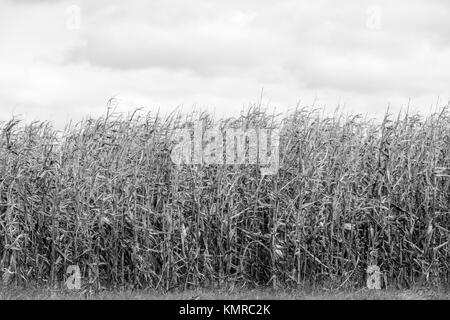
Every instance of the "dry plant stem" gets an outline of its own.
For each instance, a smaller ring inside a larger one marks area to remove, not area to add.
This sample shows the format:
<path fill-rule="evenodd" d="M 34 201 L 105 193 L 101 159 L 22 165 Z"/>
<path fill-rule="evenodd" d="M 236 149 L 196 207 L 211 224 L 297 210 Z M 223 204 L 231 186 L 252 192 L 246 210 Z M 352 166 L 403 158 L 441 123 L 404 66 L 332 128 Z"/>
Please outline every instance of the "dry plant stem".
<path fill-rule="evenodd" d="M 365 270 L 370 263 L 377 263 L 389 285 L 403 288 L 417 284 L 450 285 L 450 116 L 448 107 L 425 118 L 412 114 L 386 115 L 381 123 L 358 116 L 335 115 L 327 119 L 319 110 L 299 109 L 284 118 L 266 113 L 258 104 L 237 118 L 216 120 L 206 113 L 189 115 L 173 114 L 164 119 L 159 115 L 141 115 L 137 112 L 127 117 L 108 113 L 105 118 L 85 120 L 58 132 L 48 123 L 23 124 L 14 119 L 0 125 L 0 271 L 4 283 L 17 285 L 33 283 L 52 286 L 65 280 L 67 266 L 75 264 L 80 267 L 84 284 L 96 292 L 104 287 L 158 288 L 166 290 L 213 286 L 243 285 L 282 286 L 314 285 L 344 288 L 365 286 Z M 172 129 L 188 127 L 201 118 L 209 128 L 217 124 L 239 127 L 281 128 L 280 167 L 277 175 L 262 177 L 256 165 L 175 166 L 170 159 Z"/>

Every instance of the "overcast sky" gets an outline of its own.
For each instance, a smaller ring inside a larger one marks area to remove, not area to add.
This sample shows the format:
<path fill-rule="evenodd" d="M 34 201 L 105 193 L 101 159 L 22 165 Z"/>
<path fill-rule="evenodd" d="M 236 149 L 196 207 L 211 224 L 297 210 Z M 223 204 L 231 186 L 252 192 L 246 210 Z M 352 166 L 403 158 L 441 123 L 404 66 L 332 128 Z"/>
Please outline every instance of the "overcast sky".
<path fill-rule="evenodd" d="M 214 0 L 133 0 L 129 1 L 0 0 L 0 121 L 18 115 L 27 120 L 44 119 L 60 124 L 68 120 L 104 113 L 106 101 L 115 95 L 119 102 L 118 111 L 126 111 L 136 107 L 144 107 L 148 110 L 171 110 L 180 105 L 189 112 L 195 104 L 198 109 L 215 110 L 215 114 L 228 115 L 257 100 L 264 87 L 264 102 L 283 111 L 297 104 L 335 107 L 339 104 L 347 110 L 371 114 L 383 113 L 389 103 L 394 111 L 405 107 L 411 98 L 411 107 L 427 114 L 439 99 L 442 105 L 450 98 L 450 0 L 345 1 L 319 0 L 312 1 Z"/>

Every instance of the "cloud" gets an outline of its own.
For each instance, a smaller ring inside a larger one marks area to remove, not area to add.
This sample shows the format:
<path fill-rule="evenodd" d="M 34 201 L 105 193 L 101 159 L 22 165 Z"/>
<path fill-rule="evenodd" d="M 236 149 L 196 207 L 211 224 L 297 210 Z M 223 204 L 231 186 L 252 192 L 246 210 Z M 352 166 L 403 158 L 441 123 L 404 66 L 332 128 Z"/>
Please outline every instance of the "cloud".
<path fill-rule="evenodd" d="M 43 3 L 54 3 L 63 2 L 63 0 L 10 0 L 8 1 L 14 4 L 22 4 L 35 5 L 39 5 Z"/>
<path fill-rule="evenodd" d="M 117 69 L 126 69 L 165 68 L 173 70 L 189 70 L 197 73 L 206 74 L 221 72 L 227 72 L 226 68 L 249 69 L 270 59 L 266 53 L 275 49 L 273 43 L 264 43 L 265 35 L 254 32 L 242 32 L 218 27 L 214 30 L 199 30 L 195 28 L 181 28 L 177 30 L 168 30 L 156 28 L 150 28 L 143 26 L 119 26 L 96 31 L 86 36 L 83 42 L 69 49 L 66 58 L 66 63 L 77 62 L 87 62 L 92 65 Z M 126 36 L 134 33 L 133 37 Z"/>
<path fill-rule="evenodd" d="M 190 15 L 192 9 L 187 9 L 182 13 L 177 9 L 171 10 L 170 14 L 160 8 L 161 12 L 155 11 L 154 5 L 146 5 L 149 15 L 142 16 L 138 13 L 115 6 L 100 10 L 95 15 L 95 24 L 84 26 L 81 31 L 81 40 L 66 51 L 66 63 L 75 63 L 86 62 L 94 66 L 103 67 L 120 70 L 136 70 L 150 68 L 165 68 L 171 70 L 187 70 L 197 74 L 212 75 L 223 75 L 243 70 L 252 69 L 274 59 L 280 53 L 279 49 L 287 45 L 279 34 L 275 34 L 252 27 L 253 21 L 257 19 L 258 15 L 255 11 L 231 10 L 224 10 L 219 13 L 205 5 L 203 10 L 198 10 Z M 103 17 L 107 12 L 113 12 L 116 18 L 113 24 Z M 203 16 L 193 19 L 198 16 L 199 12 L 203 12 Z M 132 15 L 134 20 L 129 19 Z"/>
<path fill-rule="evenodd" d="M 321 0 L 314 5 L 290 1 L 277 5 L 265 5 L 253 10 L 236 10 L 231 7 L 221 11 L 204 5 L 195 13 L 182 4 L 174 10 L 169 12 L 162 10 L 161 4 L 146 6 L 149 16 L 127 11 L 112 24 L 103 20 L 85 30 L 82 37 L 83 41 L 69 49 L 66 56 L 66 63 L 87 63 L 94 66 L 120 70 L 138 70 L 156 68 L 177 71 L 183 70 L 208 77 L 220 77 L 232 75 L 236 77 L 255 77 L 283 81 L 280 70 L 309 89 L 336 89 L 350 92 L 415 94 L 437 89 L 442 90 L 449 79 L 447 71 L 449 66 L 445 58 L 448 53 L 447 35 L 450 29 L 450 22 L 446 17 L 450 6 L 443 2 L 429 5 L 421 1 L 415 0 L 395 5 L 385 1 L 379 5 L 381 15 L 381 28 L 377 31 L 366 28 L 367 6 L 364 2 L 353 2 L 344 7 L 335 5 L 330 1 Z M 131 22 L 127 17 L 131 14 L 135 19 Z M 114 13 L 120 12 L 119 7 L 115 7 Z M 177 21 L 168 25 L 167 21 Z M 192 20 L 192 16 L 200 19 Z M 185 9 L 184 15 L 179 14 Z"/>
<path fill-rule="evenodd" d="M 304 1 L 288 0 L 279 2 L 260 0 L 237 1 L 195 0 L 187 2 L 182 0 L 136 0 L 129 4 L 122 1 L 22 1 L 0 2 L 0 86 L 0 110 L 13 110 L 44 117 L 54 114 L 56 118 L 87 113 L 98 114 L 111 96 L 121 95 L 124 106 L 142 105 L 172 107 L 181 104 L 223 108 L 225 113 L 237 110 L 258 96 L 262 88 L 270 102 L 278 106 L 291 106 L 299 100 L 309 103 L 315 100 L 333 107 L 339 102 L 355 106 L 357 111 L 381 111 L 390 102 L 401 105 L 409 99 L 427 105 L 439 95 L 444 99 L 449 96 L 450 66 L 448 59 L 450 51 L 450 3 L 446 0 L 427 1 L 421 0 L 377 1 L 381 15 L 379 31 L 367 28 L 368 8 L 372 0 L 349 0 L 343 5 L 331 0 Z M 81 10 L 80 30 L 67 29 L 67 6 L 77 4 Z"/>

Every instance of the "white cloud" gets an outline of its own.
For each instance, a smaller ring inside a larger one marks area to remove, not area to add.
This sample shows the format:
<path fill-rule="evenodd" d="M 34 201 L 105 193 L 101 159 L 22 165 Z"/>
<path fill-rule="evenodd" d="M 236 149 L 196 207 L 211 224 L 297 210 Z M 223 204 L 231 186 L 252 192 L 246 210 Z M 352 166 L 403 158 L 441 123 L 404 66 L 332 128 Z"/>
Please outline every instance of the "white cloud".
<path fill-rule="evenodd" d="M 354 0 L 339 4 L 332 0 L 306 1 L 180 1 L 94 1 L 3 1 L 0 6 L 0 120 L 9 117 L 13 111 L 32 118 L 53 119 L 59 123 L 88 114 L 98 114 L 104 111 L 106 101 L 113 95 L 122 96 L 122 110 L 143 105 L 168 109 L 181 104 L 187 109 L 195 104 L 227 115 L 256 98 L 264 87 L 265 97 L 275 106 L 289 107 L 297 102 L 327 104 L 332 109 L 339 103 L 358 112 L 382 113 L 390 102 L 396 110 L 405 105 L 410 98 L 417 107 L 423 106 L 424 112 L 440 96 L 442 101 L 449 99 L 450 65 L 448 58 L 450 51 L 450 4 L 443 0 L 377 1 L 381 14 L 380 30 L 369 30 L 366 25 L 367 9 L 374 2 Z M 67 30 L 67 6 L 76 4 L 81 8 L 80 30 Z"/>

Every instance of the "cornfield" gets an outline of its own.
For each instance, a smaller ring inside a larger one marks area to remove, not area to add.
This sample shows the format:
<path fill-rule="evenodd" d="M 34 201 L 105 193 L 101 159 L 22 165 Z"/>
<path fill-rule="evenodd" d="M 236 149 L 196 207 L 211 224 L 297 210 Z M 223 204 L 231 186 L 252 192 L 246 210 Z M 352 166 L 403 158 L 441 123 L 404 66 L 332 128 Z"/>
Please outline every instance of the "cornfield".
<path fill-rule="evenodd" d="M 15 119 L 0 124 L 0 274 L 11 283 L 19 285 L 35 284 L 53 286 L 65 280 L 67 267 L 79 265 L 84 284 L 97 288 L 110 287 L 152 288 L 164 290 L 233 285 L 292 287 L 306 284 L 356 288 L 364 285 L 367 266 L 374 264 L 379 265 L 386 286 L 409 287 L 418 283 L 449 286 L 450 282 L 450 115 L 448 106 L 426 118 L 415 114 L 389 115 L 380 121 L 337 113 L 331 117 L 310 108 L 298 109 L 283 117 L 254 106 L 234 118 L 216 120 L 207 113 L 175 114 L 163 117 L 157 114 L 106 115 L 97 119 L 87 119 L 58 131 L 47 121 L 24 124 Z M 280 128 L 280 168 L 275 176 L 261 176 L 257 165 L 190 165 L 178 166 L 172 163 L 169 152 L 173 146 L 171 132 L 178 128 L 188 128 L 199 118 L 208 127 L 215 126 Z"/>

